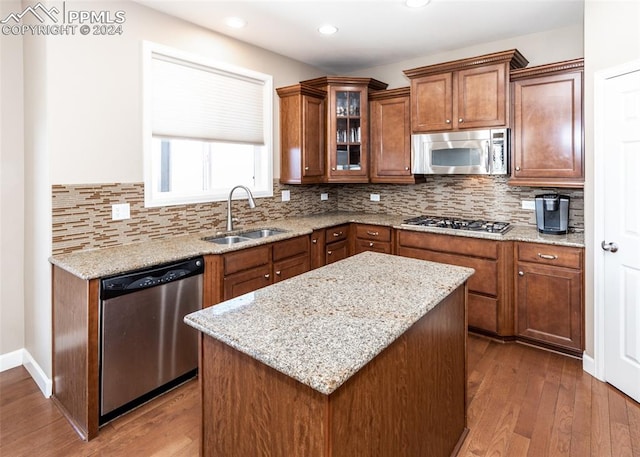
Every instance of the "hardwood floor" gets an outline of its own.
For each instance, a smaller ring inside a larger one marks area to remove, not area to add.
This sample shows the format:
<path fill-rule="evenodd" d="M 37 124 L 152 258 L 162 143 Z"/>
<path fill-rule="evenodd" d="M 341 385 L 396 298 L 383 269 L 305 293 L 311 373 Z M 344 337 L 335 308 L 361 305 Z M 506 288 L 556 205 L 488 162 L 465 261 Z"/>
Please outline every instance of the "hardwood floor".
<path fill-rule="evenodd" d="M 502 344 L 472 335 L 469 339 L 469 398 L 468 421 L 470 432 L 458 457 L 531 457 L 554 456 L 585 457 L 640 457 L 640 405 L 608 385 L 598 381 L 582 371 L 580 361 L 518 344 Z M 20 367 L 0 373 L 0 457 L 35 456 L 100 456 L 181 457 L 198 455 L 200 417 L 197 381 L 192 381 L 103 427 L 98 437 L 88 443 L 81 441 L 50 400 L 44 398 L 24 368 Z"/>

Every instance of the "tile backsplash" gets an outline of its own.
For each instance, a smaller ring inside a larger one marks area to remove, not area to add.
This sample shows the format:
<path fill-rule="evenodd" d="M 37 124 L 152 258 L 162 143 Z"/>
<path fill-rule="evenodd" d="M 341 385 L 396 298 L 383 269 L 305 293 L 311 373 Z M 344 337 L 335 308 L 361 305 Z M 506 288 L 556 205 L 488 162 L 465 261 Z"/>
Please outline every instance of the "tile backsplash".
<path fill-rule="evenodd" d="M 233 200 L 234 216 L 239 219 L 238 227 L 250 224 L 267 223 L 271 220 L 334 211 L 349 211 L 396 214 L 410 216 L 429 214 L 507 221 L 518 224 L 535 224 L 534 211 L 521 209 L 521 200 L 533 200 L 536 195 L 550 190 L 508 186 L 507 178 L 491 176 L 435 176 L 427 178 L 427 183 L 413 185 L 369 184 L 290 186 L 274 182 L 274 197 L 258 199 L 256 209 L 249 209 L 246 200 Z M 108 183 L 85 185 L 53 185 L 52 190 L 52 247 L 53 255 L 117 245 L 209 230 L 224 230 L 226 222 L 226 201 L 155 208 L 144 208 L 144 183 Z M 570 226 L 584 228 L 584 202 L 582 190 L 557 189 L 558 193 L 570 195 Z M 130 203 L 132 218 L 118 221 L 111 220 L 111 204 Z M 287 202 L 281 202 L 281 190 L 290 190 L 291 199 Z M 380 194 L 380 202 L 370 201 L 370 194 Z M 329 200 L 320 200 L 320 193 L 329 193 Z"/>

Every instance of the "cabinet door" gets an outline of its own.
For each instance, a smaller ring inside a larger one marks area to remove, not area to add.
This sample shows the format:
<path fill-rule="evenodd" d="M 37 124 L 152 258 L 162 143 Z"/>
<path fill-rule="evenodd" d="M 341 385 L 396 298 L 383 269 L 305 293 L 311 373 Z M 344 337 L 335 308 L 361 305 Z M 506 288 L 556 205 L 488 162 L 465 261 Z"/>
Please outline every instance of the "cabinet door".
<path fill-rule="evenodd" d="M 314 230 L 311 236 L 310 259 L 311 263 L 310 268 L 313 269 L 318 268 L 325 265 L 325 259 L 326 255 L 325 250 L 325 229 L 320 229 L 318 230 Z"/>
<path fill-rule="evenodd" d="M 325 105 L 324 100 L 304 95 L 302 98 L 302 142 L 303 146 L 302 157 L 302 174 L 303 178 L 323 177 L 325 173 Z"/>
<path fill-rule="evenodd" d="M 506 125 L 507 108 L 506 99 L 507 90 L 506 81 L 506 64 L 497 64 L 478 67 L 466 70 L 457 71 L 457 112 L 454 120 L 458 129 L 489 127 Z"/>
<path fill-rule="evenodd" d="M 520 262 L 516 265 L 518 273 L 515 281 L 517 304 L 516 326 L 518 335 L 538 341 L 571 349 L 579 355 L 583 349 L 582 308 L 582 277 L 580 271 L 564 268 Z"/>
<path fill-rule="evenodd" d="M 344 259 L 348 257 L 348 241 L 347 239 L 335 242 L 326 244 L 326 255 L 325 260 L 326 264 L 328 264 Z"/>
<path fill-rule="evenodd" d="M 367 99 L 368 91 L 366 87 L 358 86 L 341 86 L 329 88 L 329 122 L 327 148 L 329 164 L 328 181 L 339 182 L 368 182 L 368 112 Z"/>
<path fill-rule="evenodd" d="M 582 103 L 582 72 L 554 75 L 530 79 L 518 80 L 513 83 L 514 104 L 513 151 L 514 167 L 510 184 L 518 185 L 518 180 L 528 180 L 530 185 L 551 185 L 555 182 L 561 185 L 563 181 L 574 182 L 583 181 Z"/>
<path fill-rule="evenodd" d="M 411 126 L 413 132 L 424 132 L 444 130 L 449 130 L 453 128 L 452 120 L 453 118 L 453 98 L 452 89 L 453 73 L 447 73 L 430 75 L 412 79 L 411 84 Z"/>
<path fill-rule="evenodd" d="M 290 258 L 273 263 L 274 278 L 274 282 L 278 282 L 295 276 L 303 273 L 309 271 L 310 267 L 309 255 L 301 255 L 296 257 Z"/>
<path fill-rule="evenodd" d="M 389 254 L 393 253 L 392 252 L 391 242 L 382 242 L 366 240 L 361 239 L 357 239 L 355 243 L 355 254 L 367 251 L 371 251 L 376 252 Z"/>
<path fill-rule="evenodd" d="M 264 265 L 259 267 L 247 270 L 224 277 L 223 283 L 224 285 L 224 292 L 223 299 L 228 300 L 269 285 L 272 283 L 271 272 L 271 265 Z"/>
<path fill-rule="evenodd" d="M 371 182 L 398 182 L 397 177 L 411 177 L 411 160 L 410 137 L 411 133 L 410 118 L 410 105 L 408 96 L 400 97 L 382 100 L 375 100 L 370 103 L 371 119 Z"/>

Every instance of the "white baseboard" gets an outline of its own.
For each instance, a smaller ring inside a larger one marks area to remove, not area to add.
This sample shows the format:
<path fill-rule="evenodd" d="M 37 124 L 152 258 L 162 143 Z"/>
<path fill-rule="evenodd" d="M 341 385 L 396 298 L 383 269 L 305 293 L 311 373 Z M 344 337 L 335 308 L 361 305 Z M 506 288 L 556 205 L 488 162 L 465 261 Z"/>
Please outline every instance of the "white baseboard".
<path fill-rule="evenodd" d="M 52 395 L 52 380 L 48 377 L 28 351 L 25 349 L 21 349 L 5 354 L 0 354 L 0 372 L 4 371 L 23 365 L 29 373 L 45 397 L 48 398 Z"/>
<path fill-rule="evenodd" d="M 596 369 L 595 360 L 591 357 L 585 353 L 583 353 L 583 359 L 582 357 L 583 366 L 583 370 L 592 376 L 596 378 L 597 378 L 596 373 Z"/>

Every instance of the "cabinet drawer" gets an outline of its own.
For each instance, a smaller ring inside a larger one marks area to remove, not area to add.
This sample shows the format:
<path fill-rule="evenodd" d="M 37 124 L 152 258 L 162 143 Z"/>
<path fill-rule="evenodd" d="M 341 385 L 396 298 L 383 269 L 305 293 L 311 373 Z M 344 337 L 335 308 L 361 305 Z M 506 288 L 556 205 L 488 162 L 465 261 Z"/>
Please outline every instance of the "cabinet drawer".
<path fill-rule="evenodd" d="M 224 292 L 223 299 L 228 300 L 256 290 L 271 284 L 272 280 L 270 272 L 270 265 L 263 265 L 258 267 L 239 272 L 224 278 Z"/>
<path fill-rule="evenodd" d="M 224 275 L 227 275 L 252 268 L 270 263 L 271 259 L 270 257 L 271 245 L 265 245 L 224 254 Z"/>
<path fill-rule="evenodd" d="M 347 240 L 337 241 L 338 242 L 328 243 L 326 246 L 326 258 L 325 263 L 328 264 L 347 258 L 349 250 Z"/>
<path fill-rule="evenodd" d="M 348 235 L 349 226 L 345 224 L 327 229 L 326 228 L 325 235 L 327 244 L 346 239 Z"/>
<path fill-rule="evenodd" d="M 392 247 L 390 242 L 372 241 L 361 239 L 357 239 L 355 245 L 355 254 L 367 251 L 371 251 L 389 254 L 393 253 L 392 252 Z"/>
<path fill-rule="evenodd" d="M 498 259 L 498 242 L 494 241 L 477 239 L 465 237 L 442 235 L 430 233 L 423 233 L 405 230 L 400 230 L 397 235 L 398 239 L 398 246 L 422 249 L 428 249 L 433 251 L 446 252 L 490 259 Z"/>
<path fill-rule="evenodd" d="M 273 262 L 295 256 L 309 253 L 309 236 L 302 236 L 278 242 L 273 245 Z"/>
<path fill-rule="evenodd" d="M 357 224 L 356 227 L 356 238 L 365 240 L 378 241 L 391 242 L 391 227 L 386 227 L 374 225 L 367 225 Z"/>
<path fill-rule="evenodd" d="M 531 243 L 517 243 L 517 257 L 518 261 L 531 262 L 577 269 L 582 269 L 582 249 L 563 246 L 558 246 L 545 244 Z"/>

